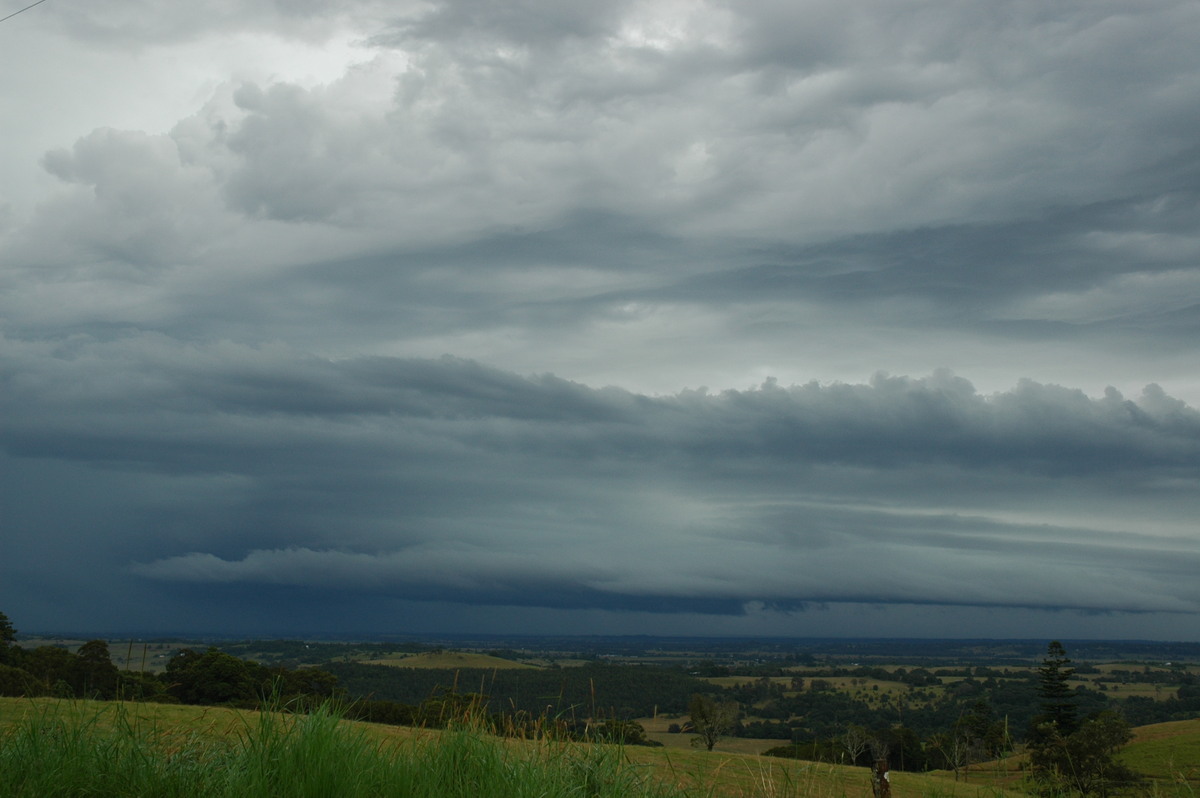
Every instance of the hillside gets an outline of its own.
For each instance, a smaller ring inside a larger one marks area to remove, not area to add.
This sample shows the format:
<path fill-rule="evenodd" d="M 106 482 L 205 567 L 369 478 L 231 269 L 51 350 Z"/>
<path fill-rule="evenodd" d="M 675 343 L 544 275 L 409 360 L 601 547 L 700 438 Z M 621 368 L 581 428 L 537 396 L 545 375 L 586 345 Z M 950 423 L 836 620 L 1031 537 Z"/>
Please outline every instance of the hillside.
<path fill-rule="evenodd" d="M 1120 759 L 1133 769 L 1165 784 L 1187 784 L 1194 791 L 1200 787 L 1200 719 L 1155 724 L 1136 728 L 1134 740 L 1121 751 Z"/>
<path fill-rule="evenodd" d="M 567 763 L 581 773 L 603 772 L 608 780 L 623 778 L 613 768 L 620 768 L 629 777 L 646 777 L 668 789 L 666 794 L 726 798 L 871 795 L 867 769 L 721 753 L 573 744 L 491 739 L 480 742 L 516 762 Z M 264 724 L 260 713 L 218 708 L 152 704 L 0 698 L 0 753 L 12 740 L 11 732 L 21 724 L 62 718 L 69 725 L 117 735 L 138 729 L 161 750 L 200 749 L 223 750 L 247 743 Z M 380 750 L 437 757 L 438 741 L 454 739 L 454 733 L 418 730 L 342 721 L 337 727 L 348 740 L 361 734 Z M 897 795 L 977 796 L 982 787 L 937 775 L 894 773 L 892 779 Z M 994 790 L 983 791 L 990 798 L 1004 795 Z M 286 729 L 294 720 L 283 719 L 279 721 Z"/>
<path fill-rule="evenodd" d="M 1194 796 L 1200 786 L 1200 718 L 1138 727 L 1133 728 L 1134 739 L 1118 753 L 1117 759 L 1144 776 L 1148 781 L 1145 792 L 1166 795 Z M 984 762 L 971 765 L 963 776 L 974 783 L 1019 790 L 1024 777 L 1025 755 L 1016 755 L 1001 761 Z"/>

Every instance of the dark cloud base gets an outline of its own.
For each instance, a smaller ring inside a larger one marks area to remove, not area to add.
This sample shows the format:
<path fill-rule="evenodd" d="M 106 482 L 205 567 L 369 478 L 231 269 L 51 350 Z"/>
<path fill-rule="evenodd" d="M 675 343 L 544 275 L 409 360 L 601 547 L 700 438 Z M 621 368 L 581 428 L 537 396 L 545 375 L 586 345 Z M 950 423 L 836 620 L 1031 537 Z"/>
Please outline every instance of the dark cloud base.
<path fill-rule="evenodd" d="M 86 580 L 95 589 L 115 578 L 133 595 L 153 583 L 210 590 L 298 590 L 451 604 L 673 614 L 746 615 L 748 606 L 783 615 L 830 603 L 1068 609 L 1099 613 L 1195 613 L 1199 598 L 1186 575 L 1200 566 L 1195 539 L 1165 526 L 1157 535 L 1140 528 L 1142 507 L 1154 504 L 1157 525 L 1195 513 L 1200 413 L 1150 385 L 1137 400 L 1030 383 L 990 396 L 948 372 L 917 379 L 879 375 L 867 384 L 764 385 L 752 390 L 650 397 L 612 388 L 596 389 L 550 376 L 521 376 L 462 359 L 365 358 L 336 361 L 222 344 L 219 352 L 155 341 L 141 354 L 132 340 L 75 348 L 68 357 L 42 357 L 38 345 L 7 342 L 3 435 L 6 469 L 38 468 L 64 495 L 78 491 L 89 509 L 48 526 L 38 517 L 40 496 L 8 495 L 11 516 L 43 535 L 42 548 L 68 546 L 107 573 Z"/>

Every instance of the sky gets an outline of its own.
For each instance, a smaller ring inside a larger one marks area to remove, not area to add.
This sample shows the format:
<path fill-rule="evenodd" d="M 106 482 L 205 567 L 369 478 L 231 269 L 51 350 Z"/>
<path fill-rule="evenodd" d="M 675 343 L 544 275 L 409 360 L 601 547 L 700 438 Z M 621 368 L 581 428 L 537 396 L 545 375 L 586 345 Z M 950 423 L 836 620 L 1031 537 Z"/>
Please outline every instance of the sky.
<path fill-rule="evenodd" d="M 468 633 L 1200 639 L 1200 5 L 1192 0 L 924 0 L 268 1 L 47 0 L 0 23 L 0 605 L 18 630 L 304 636 Z M 28 3 L 0 0 L 0 17 Z"/>

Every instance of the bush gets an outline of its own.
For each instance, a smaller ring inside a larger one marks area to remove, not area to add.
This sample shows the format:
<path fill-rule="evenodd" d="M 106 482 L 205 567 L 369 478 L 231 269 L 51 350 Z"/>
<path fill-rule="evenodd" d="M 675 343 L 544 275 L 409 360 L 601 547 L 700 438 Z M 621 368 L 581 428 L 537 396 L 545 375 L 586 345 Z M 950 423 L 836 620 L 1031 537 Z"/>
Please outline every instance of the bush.
<path fill-rule="evenodd" d="M 0 664 L 0 696 L 15 697 L 35 696 L 40 695 L 44 692 L 35 678 L 25 670 L 7 665 Z"/>
<path fill-rule="evenodd" d="M 1128 721 L 1116 712 L 1106 710 L 1089 717 L 1072 733 L 1063 735 L 1053 723 L 1044 724 L 1037 729 L 1037 734 L 1030 745 L 1030 763 L 1034 779 L 1041 793 L 1047 795 L 1059 794 L 1065 791 L 1075 791 L 1085 796 L 1106 796 L 1137 783 L 1140 779 L 1138 775 L 1114 759 L 1115 753 L 1133 737 Z"/>

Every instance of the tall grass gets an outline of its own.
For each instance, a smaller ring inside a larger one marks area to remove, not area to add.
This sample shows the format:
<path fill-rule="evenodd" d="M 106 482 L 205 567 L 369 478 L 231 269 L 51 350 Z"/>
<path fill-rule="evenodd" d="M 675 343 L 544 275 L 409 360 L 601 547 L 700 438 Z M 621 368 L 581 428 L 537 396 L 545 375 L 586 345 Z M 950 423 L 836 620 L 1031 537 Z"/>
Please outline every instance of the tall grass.
<path fill-rule="evenodd" d="M 263 710 L 234 737 L 187 734 L 140 721 L 122 705 L 48 704 L 0 736 L 0 796 L 51 798 L 58 796 L 114 796 L 278 798 L 354 798 L 358 796 L 423 798 L 683 798 L 684 792 L 653 782 L 646 771 L 624 762 L 619 747 L 560 744 L 550 741 L 517 747 L 465 726 L 397 741 L 372 736 L 363 725 L 344 722 L 335 708 L 327 705 L 303 716 Z"/>

